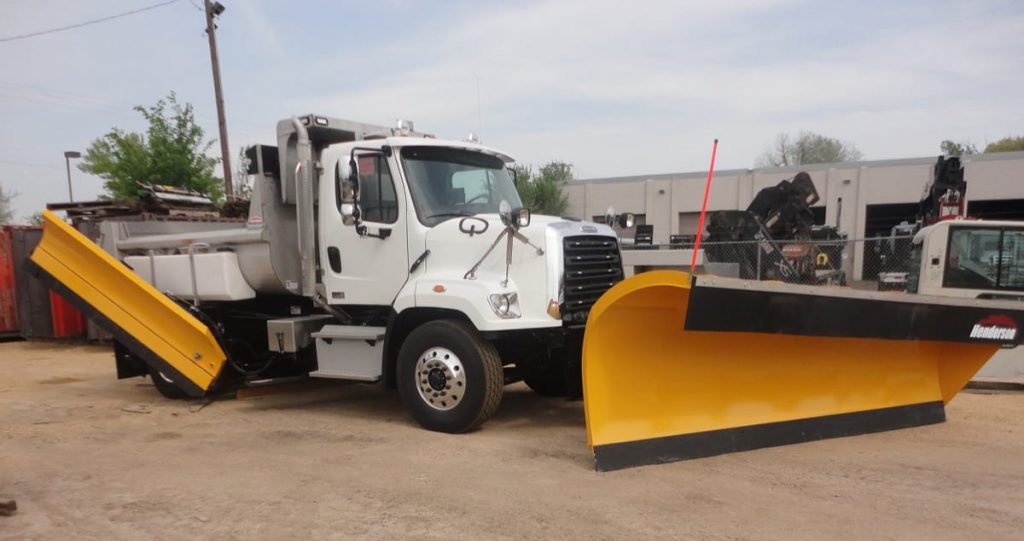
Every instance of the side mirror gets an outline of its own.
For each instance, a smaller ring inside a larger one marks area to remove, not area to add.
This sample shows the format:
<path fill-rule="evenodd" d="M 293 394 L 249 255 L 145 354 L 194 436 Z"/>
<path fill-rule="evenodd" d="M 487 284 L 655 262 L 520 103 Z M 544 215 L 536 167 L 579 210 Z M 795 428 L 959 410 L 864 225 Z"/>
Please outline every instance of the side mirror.
<path fill-rule="evenodd" d="M 338 204 L 345 225 L 354 225 L 357 220 L 357 212 L 358 182 L 359 175 L 356 160 L 352 159 L 347 161 L 343 160 L 339 160 L 336 173 Z"/>
<path fill-rule="evenodd" d="M 515 222 L 516 228 L 524 228 L 529 226 L 531 219 L 531 214 L 529 209 L 525 207 L 520 207 L 512 211 L 512 216 Z"/>
<path fill-rule="evenodd" d="M 627 212 L 619 215 L 617 221 L 619 226 L 624 229 L 628 229 L 633 227 L 635 223 L 635 214 Z"/>

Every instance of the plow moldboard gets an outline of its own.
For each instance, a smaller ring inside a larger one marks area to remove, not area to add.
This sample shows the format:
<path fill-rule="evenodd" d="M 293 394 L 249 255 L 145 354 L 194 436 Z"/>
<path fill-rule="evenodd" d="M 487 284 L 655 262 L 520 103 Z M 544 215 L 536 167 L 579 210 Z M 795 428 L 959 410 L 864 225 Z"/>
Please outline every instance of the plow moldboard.
<path fill-rule="evenodd" d="M 842 312 L 829 321 L 822 319 L 834 292 L 819 288 L 799 297 L 774 291 L 765 283 L 757 290 L 734 287 L 709 288 L 696 295 L 689 274 L 654 270 L 615 285 L 592 309 L 584 342 L 584 396 L 589 445 L 594 449 L 598 469 L 605 470 L 708 456 L 729 452 L 942 422 L 945 418 L 943 407 L 999 347 L 998 343 L 941 341 L 926 335 L 934 328 L 927 320 L 928 305 L 907 304 L 917 322 L 903 327 L 901 336 L 869 337 L 884 319 L 905 316 L 871 296 L 859 312 L 850 308 L 845 299 L 858 300 L 857 295 L 843 295 L 835 309 Z M 967 337 L 975 309 L 962 313 Z M 784 316 L 775 327 L 764 323 L 765 318 L 779 317 Z M 815 321 L 793 322 L 794 313 Z M 818 307 L 807 312 L 799 307 L 810 302 Z M 796 334 L 791 325 L 802 325 L 806 334 Z M 948 317 L 946 304 L 933 306 Z M 859 326 L 853 322 L 862 318 L 875 318 Z M 822 332 L 837 327 L 859 330 Z M 958 332 L 951 323 L 942 332 Z"/>

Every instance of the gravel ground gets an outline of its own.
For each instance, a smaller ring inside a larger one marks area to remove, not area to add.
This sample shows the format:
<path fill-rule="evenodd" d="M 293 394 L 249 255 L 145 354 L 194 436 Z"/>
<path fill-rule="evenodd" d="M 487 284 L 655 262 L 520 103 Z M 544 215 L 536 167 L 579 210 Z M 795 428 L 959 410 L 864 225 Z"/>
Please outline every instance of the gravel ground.
<path fill-rule="evenodd" d="M 163 400 L 145 379 L 117 380 L 108 348 L 15 342 L 0 344 L 0 500 L 16 498 L 19 512 L 0 519 L 0 539 L 184 539 L 501 538 L 955 539 L 1020 539 L 1024 520 L 1024 393 L 964 392 L 949 406 L 947 424 L 777 448 L 601 474 L 593 471 L 584 431 L 582 403 L 537 397 L 520 385 L 510 386 L 497 416 L 476 433 L 454 436 L 422 431 L 408 419 L 394 394 L 369 385 L 319 383 L 283 392 L 208 404 Z"/>

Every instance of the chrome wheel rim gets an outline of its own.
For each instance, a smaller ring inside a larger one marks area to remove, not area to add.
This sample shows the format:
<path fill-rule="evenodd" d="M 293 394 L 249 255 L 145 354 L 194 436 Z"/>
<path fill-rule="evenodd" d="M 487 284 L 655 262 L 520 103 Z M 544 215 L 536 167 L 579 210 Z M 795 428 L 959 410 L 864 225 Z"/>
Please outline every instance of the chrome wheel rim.
<path fill-rule="evenodd" d="M 466 379 L 463 365 L 457 355 L 449 349 L 438 347 L 426 349 L 417 359 L 415 376 L 417 389 L 421 398 L 427 405 L 436 410 L 445 411 L 453 409 L 463 400 L 466 389 Z"/>

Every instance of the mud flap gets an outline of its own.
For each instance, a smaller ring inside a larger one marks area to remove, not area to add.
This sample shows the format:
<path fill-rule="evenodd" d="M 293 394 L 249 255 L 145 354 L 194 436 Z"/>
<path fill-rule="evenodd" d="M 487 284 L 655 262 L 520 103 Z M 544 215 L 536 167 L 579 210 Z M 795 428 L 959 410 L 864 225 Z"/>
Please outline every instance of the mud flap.
<path fill-rule="evenodd" d="M 42 239 L 26 263 L 27 269 L 109 332 L 132 353 L 167 376 L 190 396 L 200 397 L 210 389 L 225 364 L 226 356 L 209 328 L 51 212 L 43 211 L 44 223 Z"/>
<path fill-rule="evenodd" d="M 681 272 L 655 271 L 638 275 L 614 286 L 593 307 L 587 324 L 583 352 L 584 402 L 588 437 L 599 471 L 715 455 L 722 453 L 943 422 L 945 405 L 1003 344 L 970 338 L 974 324 L 995 317 L 1020 327 L 1024 311 L 988 308 L 971 301 L 949 306 L 942 299 L 923 302 L 904 294 L 897 306 L 873 295 L 821 287 L 763 283 L 699 281 Z"/>

